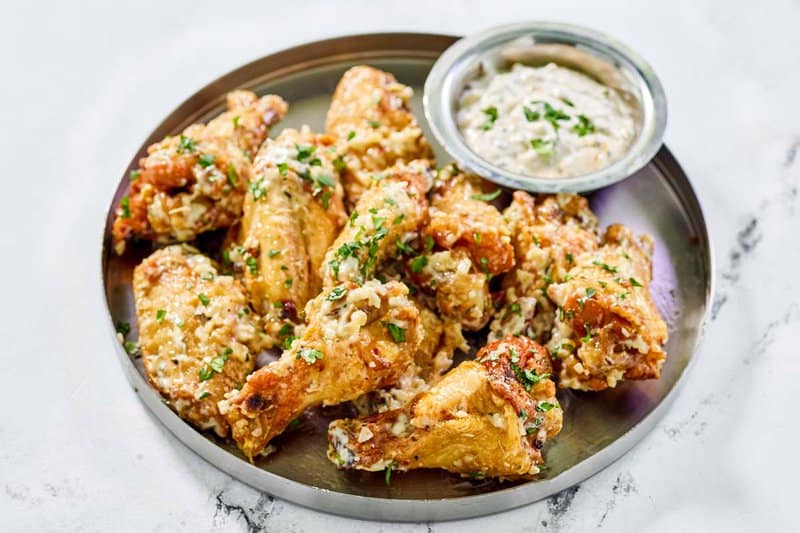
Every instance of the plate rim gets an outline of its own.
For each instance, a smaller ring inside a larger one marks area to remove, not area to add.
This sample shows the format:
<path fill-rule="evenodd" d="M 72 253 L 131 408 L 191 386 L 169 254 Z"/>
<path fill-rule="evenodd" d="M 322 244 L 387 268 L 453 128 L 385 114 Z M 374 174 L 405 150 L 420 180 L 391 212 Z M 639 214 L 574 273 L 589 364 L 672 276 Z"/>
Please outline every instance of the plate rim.
<path fill-rule="evenodd" d="M 649 414 L 610 444 L 553 478 L 527 483 L 482 494 L 448 498 L 406 499 L 354 495 L 304 484 L 256 467 L 212 442 L 178 416 L 162 399 L 139 372 L 118 340 L 106 283 L 107 256 L 110 249 L 109 231 L 116 205 L 127 187 L 127 173 L 145 147 L 181 114 L 185 121 L 189 108 L 194 115 L 213 108 L 219 97 L 209 98 L 204 95 L 224 80 L 234 79 L 263 61 L 321 47 L 374 39 L 380 40 L 437 39 L 456 41 L 459 37 L 446 34 L 418 32 L 377 32 L 346 35 L 308 42 L 268 54 L 233 69 L 209 82 L 178 105 L 153 129 L 127 164 L 107 209 L 101 236 L 100 271 L 100 296 L 108 330 L 122 369 L 135 393 L 156 418 L 185 446 L 216 468 L 258 490 L 313 510 L 352 518 L 406 522 L 439 521 L 471 518 L 505 511 L 536 502 L 577 484 L 600 472 L 623 456 L 652 431 L 673 404 L 697 360 L 711 318 L 716 278 L 712 236 L 705 218 L 701 200 L 687 175 L 664 143 L 649 164 L 657 165 L 665 176 L 680 178 L 667 180 L 701 239 L 706 291 L 703 314 L 698 322 L 697 336 L 688 362 L 667 394 Z M 389 49 L 328 54 L 323 64 L 335 63 L 333 58 L 341 55 L 344 62 L 348 56 L 377 57 L 398 57 L 407 50 L 399 46 Z M 248 81 L 269 79 L 270 72 L 258 78 L 250 77 Z M 434 57 L 437 52 L 429 51 L 419 56 Z M 198 107 L 194 101 L 205 99 L 207 104 Z"/>

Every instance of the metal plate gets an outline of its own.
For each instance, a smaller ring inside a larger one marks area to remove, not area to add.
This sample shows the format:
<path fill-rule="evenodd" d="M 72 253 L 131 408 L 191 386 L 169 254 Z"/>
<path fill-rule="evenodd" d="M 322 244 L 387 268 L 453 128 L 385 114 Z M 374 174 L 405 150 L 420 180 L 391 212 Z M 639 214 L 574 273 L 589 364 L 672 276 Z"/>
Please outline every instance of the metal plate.
<path fill-rule="evenodd" d="M 274 440 L 279 452 L 250 465 L 233 445 L 197 431 L 181 420 L 146 382 L 140 363 L 130 358 L 116 341 L 113 345 L 133 388 L 145 404 L 181 441 L 212 464 L 244 482 L 282 498 L 315 509 L 362 518 L 414 521 L 465 518 L 509 509 L 552 495 L 598 472 L 625 453 L 654 426 L 674 398 L 692 362 L 706 322 L 712 290 L 712 258 L 710 241 L 700 206 L 685 173 L 664 146 L 651 163 L 629 179 L 591 195 L 591 205 L 604 225 L 619 221 L 639 232 L 649 232 L 656 240 L 653 292 L 658 306 L 670 326 L 668 358 L 659 381 L 626 382 L 615 389 L 599 393 L 558 393 L 565 410 L 565 425 L 560 435 L 549 442 L 546 451 L 547 468 L 537 481 L 522 483 L 476 482 L 434 470 L 393 474 L 391 487 L 386 487 L 382 474 L 338 471 L 325 455 L 327 421 L 342 413 L 335 410 L 307 412 L 299 428 Z M 400 81 L 415 87 L 414 111 L 422 121 L 420 89 L 433 62 L 456 38 L 451 36 L 424 34 L 373 34 L 337 38 L 297 47 L 257 60 L 214 81 L 189 98 L 157 127 L 132 158 L 109 207 L 103 239 L 102 270 L 110 327 L 118 320 L 130 322 L 134 340 L 137 335 L 131 286 L 132 268 L 152 250 L 148 246 L 133 247 L 122 257 L 114 256 L 110 243 L 114 208 L 128 189 L 127 175 L 150 144 L 195 122 L 208 119 L 222 110 L 225 92 L 241 87 L 280 94 L 290 102 L 290 114 L 278 129 L 306 124 L 321 131 L 331 94 L 342 73 L 353 64 L 367 63 L 394 73 Z M 450 159 L 436 146 L 440 165 Z M 213 246 L 214 237 L 200 241 L 201 248 Z"/>

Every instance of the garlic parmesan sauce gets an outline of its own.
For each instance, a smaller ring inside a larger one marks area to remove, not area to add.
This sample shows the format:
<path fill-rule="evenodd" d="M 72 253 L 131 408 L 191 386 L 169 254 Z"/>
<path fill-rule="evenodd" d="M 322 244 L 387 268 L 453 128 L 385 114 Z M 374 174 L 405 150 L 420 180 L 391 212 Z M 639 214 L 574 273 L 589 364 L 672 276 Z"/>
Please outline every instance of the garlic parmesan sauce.
<path fill-rule="evenodd" d="M 552 63 L 537 68 L 514 63 L 509 71 L 498 73 L 488 72 L 468 84 L 459 100 L 457 123 L 469 147 L 483 158 L 507 170 L 536 177 L 557 178 L 571 177 L 598 171 L 610 165 L 623 156 L 637 135 L 635 113 L 616 91 L 579 72 Z"/>

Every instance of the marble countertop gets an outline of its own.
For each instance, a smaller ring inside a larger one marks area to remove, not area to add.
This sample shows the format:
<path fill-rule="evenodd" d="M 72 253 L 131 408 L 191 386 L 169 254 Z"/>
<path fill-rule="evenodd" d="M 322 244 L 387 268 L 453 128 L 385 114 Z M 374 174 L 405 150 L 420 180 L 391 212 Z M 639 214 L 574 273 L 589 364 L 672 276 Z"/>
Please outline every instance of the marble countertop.
<path fill-rule="evenodd" d="M 797 112 L 787 104 L 800 94 L 800 4 L 788 0 L 765 3 L 737 1 L 609 2 L 480 2 L 476 1 L 332 2 L 158 2 L 147 0 L 130 5 L 114 2 L 21 2 L 7 8 L 0 44 L 4 77 L 0 92 L 6 104 L 2 137 L 5 194 L 0 195 L 3 243 L 13 255 L 3 266 L 1 307 L 4 348 L 0 368 L 6 406 L 0 415 L 0 525 L 2 531 L 332 531 L 373 532 L 558 531 L 797 530 L 797 442 L 800 432 L 791 402 L 800 377 L 797 337 L 800 330 L 800 292 L 795 271 L 800 261 L 800 129 Z M 469 33 L 491 25 L 535 18 L 581 23 L 614 35 L 646 56 L 661 77 L 669 99 L 670 115 L 666 141 L 690 176 L 704 205 L 714 241 L 718 275 L 713 317 L 697 363 L 676 403 L 655 430 L 622 459 L 579 485 L 545 501 L 497 515 L 462 522 L 383 524 L 339 518 L 305 509 L 251 489 L 209 465 L 177 441 L 147 410 L 131 391 L 114 356 L 102 316 L 98 248 L 102 220 L 120 170 L 152 127 L 181 100 L 216 76 L 257 57 L 303 41 L 350 33 L 393 30 Z"/>

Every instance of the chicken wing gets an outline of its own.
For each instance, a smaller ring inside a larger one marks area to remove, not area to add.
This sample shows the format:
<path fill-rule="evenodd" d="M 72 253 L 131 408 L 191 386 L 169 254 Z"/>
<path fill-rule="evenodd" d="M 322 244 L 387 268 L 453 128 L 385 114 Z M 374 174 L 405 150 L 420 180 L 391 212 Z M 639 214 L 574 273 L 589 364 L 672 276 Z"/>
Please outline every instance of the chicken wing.
<path fill-rule="evenodd" d="M 380 177 L 384 170 L 400 162 L 409 162 L 416 159 L 433 159 L 433 153 L 423 134 L 422 130 L 410 110 L 410 99 L 413 93 L 412 89 L 398 82 L 392 74 L 367 66 L 356 66 L 345 72 L 335 91 L 327 117 L 327 132 L 335 138 L 343 155 L 344 169 L 342 173 L 343 183 L 349 206 L 355 206 L 363 192 L 376 177 Z"/>
<path fill-rule="evenodd" d="M 374 471 L 389 469 L 441 468 L 455 473 L 512 479 L 529 477 L 538 473 L 543 460 L 541 451 L 546 441 L 560 432 L 563 412 L 555 396 L 556 386 L 549 377 L 552 370 L 548 354 L 542 347 L 529 339 L 510 337 L 491 343 L 480 350 L 475 361 L 465 361 L 449 372 L 428 391 L 417 396 L 404 408 L 362 418 L 332 421 L 328 431 L 328 457 L 341 468 Z"/>
<path fill-rule="evenodd" d="M 408 288 L 400 282 L 383 283 L 372 279 L 359 286 L 354 283 L 339 285 L 325 291 L 309 302 L 307 308 L 308 324 L 301 337 L 295 341 L 279 360 L 260 369 L 250 376 L 241 391 L 232 391 L 220 405 L 231 425 L 233 438 L 250 459 L 265 449 L 271 439 L 282 432 L 289 423 L 310 406 L 331 405 L 355 399 L 369 391 L 390 386 L 400 378 L 413 361 L 413 354 L 421 339 L 419 313 L 407 296 Z"/>
<path fill-rule="evenodd" d="M 587 390 L 600 390 L 615 386 L 621 379 L 647 379 L 659 377 L 665 354 L 663 347 L 668 337 L 667 327 L 655 306 L 649 291 L 651 278 L 653 243 L 649 236 L 635 237 L 631 230 L 621 225 L 612 225 L 607 229 L 601 248 L 575 257 L 575 264 L 562 283 L 552 284 L 547 290 L 548 295 L 559 308 L 549 348 L 559 359 L 559 387 Z"/>
<path fill-rule="evenodd" d="M 409 241 L 417 238 L 419 230 L 427 219 L 428 204 L 425 194 L 429 187 L 426 176 L 414 166 L 398 166 L 388 171 L 385 178 L 375 182 L 363 193 L 351 214 L 350 219 L 327 252 L 322 267 L 323 286 L 329 288 L 341 283 L 354 281 L 360 283 L 373 277 L 378 266 L 386 259 L 402 254 Z"/>
<path fill-rule="evenodd" d="M 164 243 L 191 240 L 202 232 L 232 226 L 241 215 L 244 197 L 250 177 L 250 156 L 266 137 L 270 126 L 278 122 L 287 112 L 287 103 L 278 96 L 270 95 L 259 98 L 249 91 L 234 91 L 227 96 L 228 110 L 206 124 L 195 124 L 188 127 L 178 136 L 169 136 L 148 148 L 148 155 L 140 160 L 140 169 L 132 172 L 129 195 L 124 197 L 117 211 L 113 227 L 114 246 L 117 253 L 123 253 L 126 241 L 138 238 Z"/>
<path fill-rule="evenodd" d="M 585 198 L 572 194 L 540 195 L 535 199 L 524 191 L 515 191 L 510 205 L 503 213 L 511 228 L 516 260 L 516 267 L 503 278 L 501 299 L 490 328 L 489 341 L 502 338 L 510 334 L 527 336 L 543 344 L 548 340 L 553 326 L 555 308 L 546 295 L 547 286 L 561 282 L 580 254 L 598 248 L 597 221 Z"/>
<path fill-rule="evenodd" d="M 201 429 L 213 429 L 220 437 L 228 434 L 228 423 L 219 412 L 217 405 L 227 392 L 243 385 L 246 377 L 253 370 L 255 357 L 261 346 L 259 318 L 250 310 L 244 287 L 232 277 L 218 275 L 216 267 L 209 259 L 187 245 L 174 245 L 156 251 L 134 269 L 133 285 L 139 332 L 139 342 L 145 371 L 148 379 L 180 416 Z"/>
<path fill-rule="evenodd" d="M 238 232 L 237 244 L 229 248 L 227 258 L 241 274 L 255 309 L 264 316 L 266 330 L 271 336 L 273 345 L 290 336 L 295 325 L 303 322 L 302 312 L 308 300 L 319 293 L 322 283 L 319 272 L 324 255 L 347 219 L 342 200 L 343 195 L 335 162 L 337 156 L 330 136 L 313 134 L 306 128 L 300 131 L 292 129 L 285 130 L 275 139 L 266 139 L 253 162 L 253 178 L 244 205 L 244 213 Z"/>

